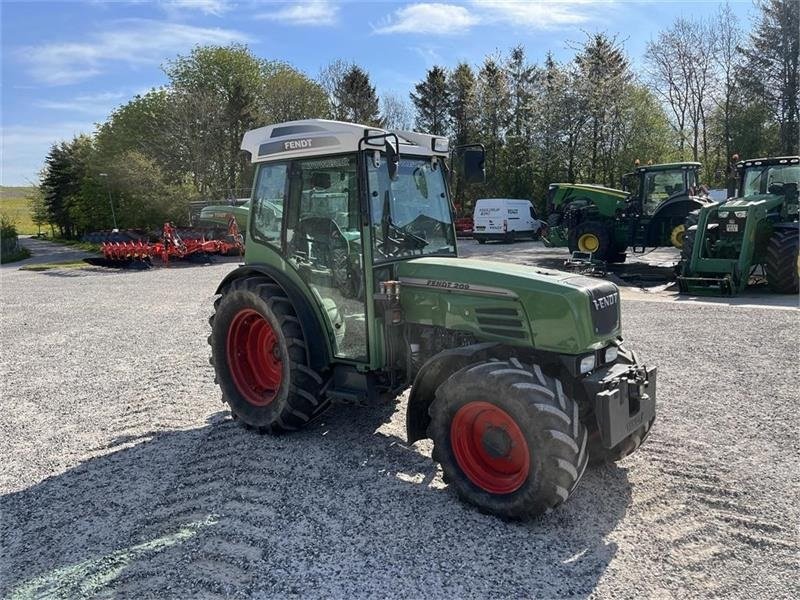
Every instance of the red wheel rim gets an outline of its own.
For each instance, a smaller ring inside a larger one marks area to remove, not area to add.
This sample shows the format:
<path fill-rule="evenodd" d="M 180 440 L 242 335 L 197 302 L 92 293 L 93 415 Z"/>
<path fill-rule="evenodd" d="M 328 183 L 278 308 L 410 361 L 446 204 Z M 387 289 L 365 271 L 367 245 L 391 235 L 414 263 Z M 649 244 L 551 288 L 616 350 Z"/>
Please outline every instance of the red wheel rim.
<path fill-rule="evenodd" d="M 283 369 L 278 338 L 272 326 L 263 315 L 252 309 L 243 309 L 235 315 L 228 330 L 227 343 L 227 356 L 229 368 L 235 385 L 244 398 L 250 403 L 256 406 L 266 406 L 274 400 L 280 387 L 283 376 Z"/>
<path fill-rule="evenodd" d="M 530 456 L 527 443 L 518 425 L 507 412 L 488 402 L 470 402 L 459 409 L 452 420 L 450 432 L 451 444 L 458 465 L 470 480 L 477 486 L 488 492 L 496 494 L 509 494 L 520 488 L 527 478 L 530 468 Z"/>

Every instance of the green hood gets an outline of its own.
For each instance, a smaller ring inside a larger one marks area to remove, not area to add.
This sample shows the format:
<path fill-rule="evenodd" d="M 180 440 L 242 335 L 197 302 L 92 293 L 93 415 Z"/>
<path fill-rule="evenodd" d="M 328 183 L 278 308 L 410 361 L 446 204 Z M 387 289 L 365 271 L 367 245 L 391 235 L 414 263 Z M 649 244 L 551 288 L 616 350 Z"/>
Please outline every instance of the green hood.
<path fill-rule="evenodd" d="M 529 346 L 556 352 L 574 354 L 599 348 L 620 334 L 619 293 L 617 287 L 609 282 L 546 269 L 473 259 L 429 257 L 409 260 L 398 265 L 398 273 L 401 284 L 401 301 L 408 321 L 471 332 L 479 340 L 493 340 Z"/>

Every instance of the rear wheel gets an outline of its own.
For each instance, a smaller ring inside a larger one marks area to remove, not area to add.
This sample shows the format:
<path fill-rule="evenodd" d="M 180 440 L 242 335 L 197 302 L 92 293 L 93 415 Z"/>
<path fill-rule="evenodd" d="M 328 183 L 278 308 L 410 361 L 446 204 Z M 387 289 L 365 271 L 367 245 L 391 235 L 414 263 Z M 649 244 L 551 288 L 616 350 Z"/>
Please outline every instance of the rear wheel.
<path fill-rule="evenodd" d="M 428 432 L 434 443 L 433 458 L 441 464 L 445 478 L 461 499 L 491 513 L 510 518 L 523 518 L 544 513 L 563 503 L 575 489 L 587 464 L 587 431 L 580 421 L 578 405 L 567 396 L 558 380 L 543 374 L 538 366 L 527 366 L 512 358 L 508 361 L 490 361 L 469 366 L 455 373 L 437 389 L 436 397 L 429 410 L 431 422 Z"/>
<path fill-rule="evenodd" d="M 579 251 L 591 253 L 596 258 L 600 260 L 606 260 L 609 256 L 611 252 L 611 242 L 608 230 L 602 223 L 595 221 L 587 221 L 579 224 L 570 231 L 569 238 L 569 248 L 571 252 Z"/>
<path fill-rule="evenodd" d="M 475 238 L 479 244 L 484 244 L 486 243 L 486 239 L 482 237 L 477 237 Z"/>
<path fill-rule="evenodd" d="M 320 414 L 328 405 L 319 397 L 323 378 L 308 365 L 306 340 L 293 306 L 280 287 L 265 277 L 246 277 L 233 282 L 215 304 L 215 313 L 210 320 L 212 332 L 208 339 L 212 351 L 211 362 L 215 369 L 216 380 L 233 415 L 245 424 L 265 431 L 276 432 L 298 429 Z"/>
<path fill-rule="evenodd" d="M 798 293 L 798 277 L 800 269 L 800 262 L 798 256 L 798 248 L 800 240 L 800 232 L 796 229 L 777 229 L 771 236 L 767 245 L 765 266 L 766 276 L 768 284 L 773 291 L 779 293 Z"/>
<path fill-rule="evenodd" d="M 682 249 L 685 242 L 686 227 L 685 224 L 679 224 L 673 228 L 670 234 L 670 241 L 673 247 L 678 249 Z"/>

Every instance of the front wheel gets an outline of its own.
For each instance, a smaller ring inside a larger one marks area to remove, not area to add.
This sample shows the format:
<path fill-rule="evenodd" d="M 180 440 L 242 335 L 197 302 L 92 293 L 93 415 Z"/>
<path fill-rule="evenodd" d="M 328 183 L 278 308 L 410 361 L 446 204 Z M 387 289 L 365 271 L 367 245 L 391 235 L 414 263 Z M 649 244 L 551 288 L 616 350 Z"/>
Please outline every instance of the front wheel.
<path fill-rule="evenodd" d="M 798 229 L 779 229 L 773 233 L 767 245 L 765 267 L 767 281 L 772 291 L 786 294 L 798 292 L 798 276 L 800 272 L 800 260 L 798 256 L 798 250 L 800 239 Z"/>
<path fill-rule="evenodd" d="M 569 248 L 571 252 L 579 251 L 592 254 L 595 259 L 602 260 L 607 260 L 612 251 L 612 245 L 610 235 L 607 227 L 598 221 L 587 221 L 579 224 L 570 230 L 569 237 Z"/>
<path fill-rule="evenodd" d="M 587 463 L 587 431 L 579 419 L 578 405 L 566 394 L 559 380 L 545 375 L 538 365 L 527 366 L 514 359 L 507 361 L 490 361 L 469 366 L 455 373 L 437 389 L 435 399 L 430 408 L 431 423 L 428 432 L 434 443 L 433 458 L 441 464 L 445 478 L 461 499 L 487 512 L 510 518 L 525 518 L 545 513 L 566 501 L 579 482 Z"/>
<path fill-rule="evenodd" d="M 208 339 L 212 353 L 211 359 L 224 401 L 229 405 L 233 416 L 248 426 L 272 433 L 298 429 L 320 414 L 328 405 L 319 397 L 323 378 L 309 366 L 306 340 L 293 306 L 281 288 L 265 277 L 246 277 L 232 282 L 215 304 L 215 313 L 210 320 L 212 331 Z"/>

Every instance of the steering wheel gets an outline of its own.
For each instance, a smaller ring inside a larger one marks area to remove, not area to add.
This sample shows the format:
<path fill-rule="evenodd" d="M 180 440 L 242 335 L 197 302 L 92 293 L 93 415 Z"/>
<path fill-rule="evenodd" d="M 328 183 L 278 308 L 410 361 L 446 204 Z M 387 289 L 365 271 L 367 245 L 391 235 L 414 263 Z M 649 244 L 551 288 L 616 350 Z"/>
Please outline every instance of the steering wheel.
<path fill-rule="evenodd" d="M 430 243 L 427 240 L 387 222 L 382 224 L 385 234 L 382 240 L 377 240 L 378 249 L 386 256 L 402 256 L 408 253 L 413 253 L 420 251 Z"/>

